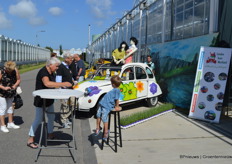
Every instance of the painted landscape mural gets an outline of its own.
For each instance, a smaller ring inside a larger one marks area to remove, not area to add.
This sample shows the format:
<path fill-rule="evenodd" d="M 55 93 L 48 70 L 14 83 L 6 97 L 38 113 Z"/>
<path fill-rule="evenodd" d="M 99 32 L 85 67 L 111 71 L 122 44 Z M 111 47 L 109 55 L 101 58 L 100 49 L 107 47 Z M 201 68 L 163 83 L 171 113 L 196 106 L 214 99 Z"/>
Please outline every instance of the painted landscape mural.
<path fill-rule="evenodd" d="M 170 102 L 181 108 L 189 108 L 191 103 L 191 99 L 195 77 L 198 59 L 199 52 L 201 46 L 213 46 L 218 34 L 215 34 L 207 35 L 188 39 L 170 42 L 161 44 L 157 44 L 149 46 L 150 52 L 151 55 L 156 67 L 155 72 L 157 79 L 158 83 L 159 83 L 163 93 L 159 100 L 165 102 Z"/>

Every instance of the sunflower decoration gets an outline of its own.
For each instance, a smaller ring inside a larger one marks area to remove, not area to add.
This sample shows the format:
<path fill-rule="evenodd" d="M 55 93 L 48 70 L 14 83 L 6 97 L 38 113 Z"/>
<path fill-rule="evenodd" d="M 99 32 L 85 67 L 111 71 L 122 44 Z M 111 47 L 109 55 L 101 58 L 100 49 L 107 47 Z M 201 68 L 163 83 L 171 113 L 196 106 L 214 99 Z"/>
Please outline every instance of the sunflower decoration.
<path fill-rule="evenodd" d="M 143 83 L 140 81 L 139 81 L 136 83 L 137 89 L 140 93 L 141 92 L 144 90 L 144 83 Z"/>

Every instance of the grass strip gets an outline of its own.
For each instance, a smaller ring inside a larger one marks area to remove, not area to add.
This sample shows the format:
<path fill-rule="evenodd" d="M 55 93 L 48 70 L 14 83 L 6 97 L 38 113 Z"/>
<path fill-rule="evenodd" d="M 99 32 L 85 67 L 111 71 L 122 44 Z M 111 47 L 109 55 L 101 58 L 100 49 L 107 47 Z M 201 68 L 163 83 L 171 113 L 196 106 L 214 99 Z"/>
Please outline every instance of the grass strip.
<path fill-rule="evenodd" d="M 157 107 L 154 107 L 150 109 L 146 110 L 145 111 L 136 113 L 122 117 L 120 120 L 122 126 L 125 126 L 136 122 L 141 120 L 146 119 L 150 117 L 163 112 L 174 108 L 174 105 L 170 103 L 165 103 L 167 104 L 163 104 Z"/>
<path fill-rule="evenodd" d="M 30 64 L 20 65 L 18 66 L 19 72 L 20 74 L 30 71 L 40 68 L 41 68 L 46 65 L 44 64 L 46 63 L 41 63 L 37 64 Z"/>
<path fill-rule="evenodd" d="M 37 69 L 41 68 L 46 65 L 46 62 L 41 62 L 43 63 L 33 64 L 28 64 L 20 65 L 18 66 L 19 72 L 20 74 L 31 71 Z M 61 58 L 59 58 L 62 63 L 63 59 Z M 87 65 L 86 61 L 85 64 L 86 65 Z"/>

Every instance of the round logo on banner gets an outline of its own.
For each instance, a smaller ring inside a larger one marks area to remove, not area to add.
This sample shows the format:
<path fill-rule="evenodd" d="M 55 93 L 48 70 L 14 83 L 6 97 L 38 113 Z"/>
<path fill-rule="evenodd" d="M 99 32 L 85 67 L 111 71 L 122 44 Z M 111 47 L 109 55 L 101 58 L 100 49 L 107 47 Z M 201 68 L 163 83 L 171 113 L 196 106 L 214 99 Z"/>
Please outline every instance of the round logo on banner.
<path fill-rule="evenodd" d="M 206 74 L 205 72 L 204 79 L 206 82 L 212 82 L 213 81 L 215 76 L 214 73 L 210 72 L 207 72 Z"/>
<path fill-rule="evenodd" d="M 227 79 L 227 74 L 225 73 L 220 73 L 218 77 L 219 79 L 219 80 L 223 81 Z"/>
<path fill-rule="evenodd" d="M 215 109 L 218 111 L 222 111 L 223 105 L 223 103 L 221 102 L 217 102 L 219 103 L 215 104 Z"/>
<path fill-rule="evenodd" d="M 206 86 L 202 86 L 204 87 L 201 87 L 201 92 L 204 93 L 208 92 L 208 88 Z"/>
<path fill-rule="evenodd" d="M 217 84 L 214 84 L 214 89 L 219 90 L 221 86 L 219 83 L 215 83 Z"/>
<path fill-rule="evenodd" d="M 205 107 L 205 103 L 204 102 L 200 102 L 198 105 L 199 109 L 204 109 Z"/>
<path fill-rule="evenodd" d="M 220 100 L 222 100 L 224 98 L 224 94 L 221 92 L 217 94 L 217 98 Z"/>
<path fill-rule="evenodd" d="M 214 100 L 214 96 L 210 94 L 210 95 L 207 96 L 207 100 L 209 101 L 213 101 Z"/>
<path fill-rule="evenodd" d="M 210 111 L 206 111 L 204 115 L 204 118 L 210 120 L 214 120 L 216 117 L 216 115 L 214 111 L 212 110 L 208 110 Z"/>

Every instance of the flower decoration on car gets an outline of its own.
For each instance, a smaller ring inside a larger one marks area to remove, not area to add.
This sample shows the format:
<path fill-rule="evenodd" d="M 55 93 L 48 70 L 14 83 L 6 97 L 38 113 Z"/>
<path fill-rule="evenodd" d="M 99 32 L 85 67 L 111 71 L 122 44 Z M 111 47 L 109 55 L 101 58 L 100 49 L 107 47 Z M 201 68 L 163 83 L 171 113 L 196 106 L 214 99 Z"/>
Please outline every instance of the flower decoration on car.
<path fill-rule="evenodd" d="M 140 93 L 141 92 L 144 90 L 144 83 L 143 83 L 140 81 L 139 81 L 136 83 L 137 89 Z"/>
<path fill-rule="evenodd" d="M 96 86 L 91 86 L 87 88 L 88 92 L 88 95 L 91 96 L 92 96 L 99 93 L 101 90 L 102 89 L 100 89 Z"/>
<path fill-rule="evenodd" d="M 137 97 L 137 88 L 135 87 L 133 82 L 131 82 L 127 84 L 123 84 L 123 90 L 124 100 L 123 98 L 124 101 L 134 99 L 138 98 Z"/>
<path fill-rule="evenodd" d="M 153 95 L 154 94 L 157 92 L 157 85 L 155 83 L 151 83 L 153 84 L 150 84 L 150 91 Z"/>
<path fill-rule="evenodd" d="M 96 76 L 95 75 L 94 80 L 105 80 L 107 78 L 104 76 Z"/>
<path fill-rule="evenodd" d="M 74 85 L 73 88 L 74 89 L 78 89 L 79 87 L 78 83 Z"/>
<path fill-rule="evenodd" d="M 120 92 L 122 93 L 126 92 L 127 88 L 126 89 L 126 84 L 125 86 L 122 82 L 119 87 Z"/>
<path fill-rule="evenodd" d="M 122 82 L 119 87 L 120 93 L 120 98 L 118 99 L 123 100 L 124 98 L 124 91 L 125 93 L 127 89 L 123 84 Z"/>
<path fill-rule="evenodd" d="M 123 100 L 124 99 L 124 95 L 120 92 L 120 95 L 119 100 Z"/>

